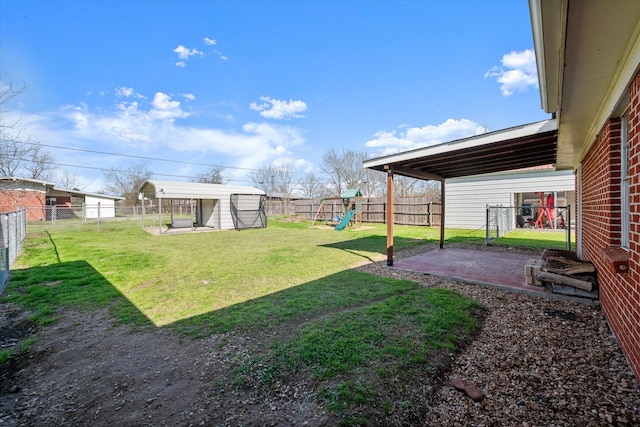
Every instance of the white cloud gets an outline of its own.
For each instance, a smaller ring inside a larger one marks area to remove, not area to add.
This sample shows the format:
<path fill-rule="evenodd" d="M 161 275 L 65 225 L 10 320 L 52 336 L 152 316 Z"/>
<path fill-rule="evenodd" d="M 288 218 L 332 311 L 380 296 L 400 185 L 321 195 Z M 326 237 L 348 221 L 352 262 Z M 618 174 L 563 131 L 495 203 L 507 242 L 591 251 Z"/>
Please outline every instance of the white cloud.
<path fill-rule="evenodd" d="M 533 49 L 529 49 L 519 52 L 513 51 L 507 54 L 503 55 L 501 67 L 495 66 L 485 73 L 485 78 L 492 77 L 496 78 L 497 82 L 502 84 L 500 88 L 504 96 L 509 96 L 517 92 L 524 92 L 530 87 L 538 88 L 538 81 L 535 55 Z"/>
<path fill-rule="evenodd" d="M 250 122 L 239 128 L 218 128 L 188 125 L 182 119 L 192 114 L 184 110 L 181 104 L 166 93 L 158 92 L 153 97 L 131 101 L 127 98 L 122 98 L 109 109 L 93 109 L 84 104 L 64 106 L 57 110 L 38 114 L 14 113 L 25 118 L 25 124 L 34 138 L 57 146 L 85 148 L 116 153 L 195 162 L 226 164 L 230 168 L 229 175 L 245 180 L 246 169 L 259 168 L 266 162 L 271 162 L 283 158 L 295 158 L 294 151 L 305 142 L 302 130 L 289 126 L 270 123 Z M 61 150 L 55 157 L 62 163 L 90 168 L 90 172 L 79 168 L 80 173 L 86 173 L 90 182 L 90 175 L 95 175 L 95 169 L 122 166 L 123 159 L 115 156 L 107 156 Z M 151 165 L 151 170 L 158 173 L 179 174 L 186 166 Z"/>
<path fill-rule="evenodd" d="M 189 113 L 183 111 L 180 107 L 180 102 L 171 100 L 170 96 L 161 92 L 157 92 L 154 96 L 152 103 L 153 108 L 150 113 L 154 118 L 161 119 L 167 119 L 172 120 L 176 118 L 181 118 L 188 117 Z"/>
<path fill-rule="evenodd" d="M 120 97 L 131 98 L 131 97 L 141 99 L 145 99 L 144 95 L 135 92 L 133 88 L 129 87 L 122 86 L 115 89 L 115 93 L 116 97 Z"/>
<path fill-rule="evenodd" d="M 214 53 L 218 55 L 221 59 L 227 61 L 228 59 L 228 57 L 220 52 L 219 50 L 213 50 Z"/>
<path fill-rule="evenodd" d="M 487 130 L 482 126 L 468 119 L 449 119 L 438 125 L 429 125 L 422 127 L 411 127 L 401 126 L 398 130 L 388 131 L 382 130 L 375 133 L 374 138 L 364 144 L 368 147 L 375 148 L 379 151 L 374 155 L 379 156 L 428 146 L 451 141 L 485 133 Z"/>
<path fill-rule="evenodd" d="M 205 43 L 205 44 L 210 46 L 218 44 L 217 43 L 217 41 L 208 37 L 204 37 L 203 40 Z"/>
<path fill-rule="evenodd" d="M 307 107 L 306 103 L 300 100 L 292 100 L 286 101 L 273 99 L 267 96 L 263 96 L 259 99 L 264 102 L 260 104 L 253 102 L 250 104 L 250 108 L 255 111 L 259 111 L 260 116 L 273 119 L 281 119 L 302 118 L 306 117 L 302 113 L 306 111 Z"/>
<path fill-rule="evenodd" d="M 125 86 L 117 88 L 116 88 L 115 92 L 117 97 L 129 97 L 134 94 L 134 89 L 129 87 L 123 87 Z"/>
<path fill-rule="evenodd" d="M 194 94 L 188 93 L 181 93 L 179 94 L 187 100 L 190 101 L 194 101 L 196 98 Z"/>
<path fill-rule="evenodd" d="M 175 64 L 180 67 L 185 67 L 188 59 L 192 56 L 197 55 L 202 56 L 205 54 L 196 48 L 190 49 L 182 45 L 179 45 L 172 51 L 177 54 L 179 59 Z"/>

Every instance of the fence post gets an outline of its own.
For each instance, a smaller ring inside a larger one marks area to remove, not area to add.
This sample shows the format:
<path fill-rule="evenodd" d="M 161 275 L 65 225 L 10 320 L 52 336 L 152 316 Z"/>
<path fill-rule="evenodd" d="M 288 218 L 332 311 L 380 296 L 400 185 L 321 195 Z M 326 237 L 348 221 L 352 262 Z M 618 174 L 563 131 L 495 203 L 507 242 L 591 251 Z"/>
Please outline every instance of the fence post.
<path fill-rule="evenodd" d="M 490 212 L 489 205 L 486 205 L 486 223 L 485 230 L 486 228 L 485 237 L 485 245 L 489 246 L 489 232 L 490 222 L 489 224 Z"/>
<path fill-rule="evenodd" d="M 571 210 L 570 205 L 567 205 L 567 218 L 566 222 L 567 232 L 567 241 L 566 246 L 567 244 L 567 250 L 570 251 L 571 249 Z"/>
<path fill-rule="evenodd" d="M 101 202 L 98 202 L 97 205 L 98 212 L 97 219 L 97 227 L 98 231 L 100 231 L 101 213 Z"/>

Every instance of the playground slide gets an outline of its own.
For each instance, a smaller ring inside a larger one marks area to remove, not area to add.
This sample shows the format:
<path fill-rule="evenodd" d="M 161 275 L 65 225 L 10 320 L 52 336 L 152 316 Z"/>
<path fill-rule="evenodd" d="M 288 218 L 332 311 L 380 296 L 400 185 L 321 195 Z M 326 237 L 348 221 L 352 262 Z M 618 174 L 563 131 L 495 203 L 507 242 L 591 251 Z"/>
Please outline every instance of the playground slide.
<path fill-rule="evenodd" d="M 340 231 L 344 229 L 348 224 L 354 215 L 355 209 L 349 209 L 345 214 L 343 218 L 340 223 L 336 225 L 335 230 Z"/>

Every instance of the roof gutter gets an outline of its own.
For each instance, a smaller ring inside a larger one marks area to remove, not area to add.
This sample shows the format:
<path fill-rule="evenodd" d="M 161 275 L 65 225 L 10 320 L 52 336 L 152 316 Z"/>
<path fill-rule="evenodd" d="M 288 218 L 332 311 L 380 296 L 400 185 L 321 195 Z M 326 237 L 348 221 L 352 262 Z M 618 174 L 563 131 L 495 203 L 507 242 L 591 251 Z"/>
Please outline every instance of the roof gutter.
<path fill-rule="evenodd" d="M 529 5 L 536 62 L 541 99 L 541 108 L 548 113 L 556 113 L 560 111 L 563 71 L 568 0 L 529 0 Z"/>

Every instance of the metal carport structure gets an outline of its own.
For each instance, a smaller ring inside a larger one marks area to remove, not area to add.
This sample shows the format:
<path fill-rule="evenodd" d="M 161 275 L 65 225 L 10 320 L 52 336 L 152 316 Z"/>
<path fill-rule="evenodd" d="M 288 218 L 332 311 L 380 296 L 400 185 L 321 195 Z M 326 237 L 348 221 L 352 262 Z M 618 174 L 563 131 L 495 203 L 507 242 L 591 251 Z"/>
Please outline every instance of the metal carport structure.
<path fill-rule="evenodd" d="M 385 172 L 387 176 L 387 265 L 393 266 L 393 222 L 394 174 L 425 180 L 434 180 L 440 182 L 442 202 L 442 216 L 440 232 L 440 249 L 444 246 L 445 214 L 445 180 L 450 178 L 491 173 L 552 164 L 556 164 L 557 148 L 557 124 L 555 118 L 543 121 L 518 126 L 485 134 L 367 160 L 362 163 L 365 168 Z"/>
<path fill-rule="evenodd" d="M 265 195 L 264 191 L 253 187 L 223 184 L 217 184 L 152 180 L 146 180 L 139 188 L 139 196 L 141 200 L 148 199 L 157 199 L 159 208 L 158 212 L 160 227 L 162 227 L 162 200 L 182 200 L 189 201 L 190 206 L 197 204 L 198 215 L 188 227 L 193 229 L 193 224 L 197 223 L 202 226 L 222 230 L 266 227 L 266 216 L 264 208 Z"/>

